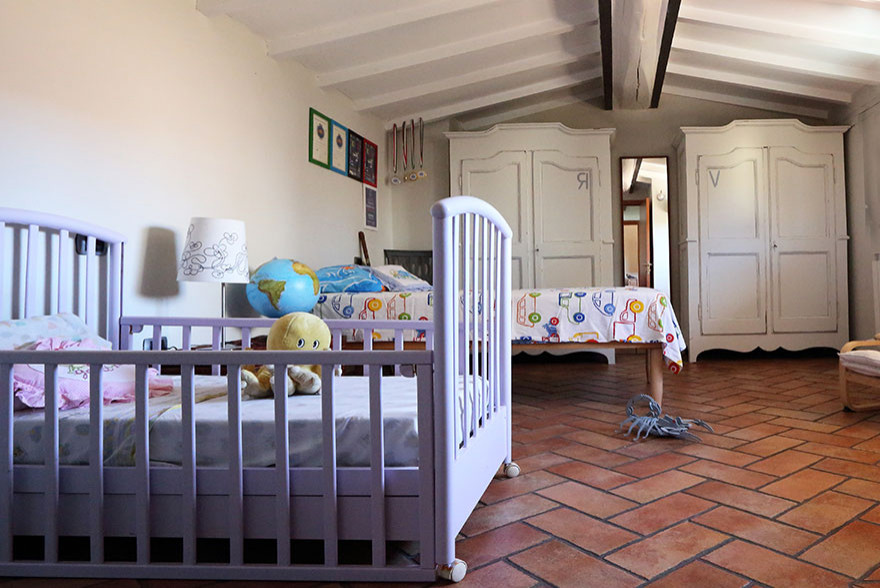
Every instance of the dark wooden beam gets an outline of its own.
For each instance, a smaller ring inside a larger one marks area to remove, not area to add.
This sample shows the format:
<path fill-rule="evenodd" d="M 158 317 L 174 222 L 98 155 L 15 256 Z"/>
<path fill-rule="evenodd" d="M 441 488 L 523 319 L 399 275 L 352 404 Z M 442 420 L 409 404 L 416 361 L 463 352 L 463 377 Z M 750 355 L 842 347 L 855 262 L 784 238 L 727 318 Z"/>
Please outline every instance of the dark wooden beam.
<path fill-rule="evenodd" d="M 612 67 L 612 0 L 598 0 L 600 33 L 604 96 L 604 110 L 611 110 L 613 107 L 612 94 L 613 90 Z"/>
<path fill-rule="evenodd" d="M 667 67 L 680 7 L 681 0 L 669 0 L 668 2 L 660 49 L 659 52 L 656 72 L 655 76 L 650 108 L 657 108 L 659 103 Z"/>
<path fill-rule="evenodd" d="M 628 192 L 633 193 L 643 159 L 644 158 L 638 157 L 636 160 L 632 175 L 630 186 Z"/>

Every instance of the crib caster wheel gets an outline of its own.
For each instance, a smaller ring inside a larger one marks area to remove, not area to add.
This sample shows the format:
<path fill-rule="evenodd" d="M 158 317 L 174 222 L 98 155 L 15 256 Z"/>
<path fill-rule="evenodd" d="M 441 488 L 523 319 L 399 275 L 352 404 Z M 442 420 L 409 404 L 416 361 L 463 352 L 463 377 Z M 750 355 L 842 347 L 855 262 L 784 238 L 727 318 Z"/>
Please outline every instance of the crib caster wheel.
<path fill-rule="evenodd" d="M 521 472 L 520 467 L 514 462 L 512 462 L 504 465 L 504 474 L 509 478 L 514 478 L 518 476 Z"/>
<path fill-rule="evenodd" d="M 467 563 L 459 559 L 454 559 L 451 564 L 441 565 L 437 566 L 436 575 L 440 578 L 457 583 L 463 580 L 467 571 Z"/>

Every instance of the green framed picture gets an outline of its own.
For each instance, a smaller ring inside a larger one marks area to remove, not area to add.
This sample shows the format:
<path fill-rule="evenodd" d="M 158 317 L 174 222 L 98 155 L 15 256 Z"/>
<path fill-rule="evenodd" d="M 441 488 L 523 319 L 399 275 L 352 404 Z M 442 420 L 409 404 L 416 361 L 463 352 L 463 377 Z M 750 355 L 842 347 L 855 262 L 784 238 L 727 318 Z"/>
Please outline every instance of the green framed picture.
<path fill-rule="evenodd" d="M 330 168 L 330 119 L 315 109 L 310 107 L 309 112 L 309 161 L 325 168 Z"/>

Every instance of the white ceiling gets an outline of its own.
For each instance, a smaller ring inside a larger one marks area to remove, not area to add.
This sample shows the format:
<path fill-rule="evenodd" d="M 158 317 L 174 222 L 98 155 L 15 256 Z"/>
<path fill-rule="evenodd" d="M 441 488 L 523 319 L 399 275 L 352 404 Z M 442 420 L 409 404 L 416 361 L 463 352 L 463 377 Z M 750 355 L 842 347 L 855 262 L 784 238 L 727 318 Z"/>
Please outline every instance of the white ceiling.
<path fill-rule="evenodd" d="M 588 99 L 603 104 L 603 75 L 598 4 L 597 0 L 197 0 L 198 9 L 207 16 L 238 20 L 266 41 L 268 53 L 279 60 L 295 60 L 314 72 L 318 87 L 337 90 L 351 98 L 357 110 L 371 113 L 390 124 L 422 116 L 426 122 L 454 117 L 472 128 Z M 880 0 L 681 0 L 662 92 L 824 119 L 834 107 L 849 104 L 859 88 L 880 84 Z M 647 108 L 652 93 L 667 6 L 676 0 L 611 0 L 614 108 Z"/>

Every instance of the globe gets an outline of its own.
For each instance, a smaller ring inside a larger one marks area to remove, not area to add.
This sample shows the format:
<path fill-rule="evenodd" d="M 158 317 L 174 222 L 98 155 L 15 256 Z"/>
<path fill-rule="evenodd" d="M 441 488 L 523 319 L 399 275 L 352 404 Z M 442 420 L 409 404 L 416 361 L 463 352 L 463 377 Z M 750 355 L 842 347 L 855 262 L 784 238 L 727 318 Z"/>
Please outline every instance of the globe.
<path fill-rule="evenodd" d="M 246 288 L 247 299 L 253 308 L 262 315 L 272 318 L 277 318 L 292 312 L 310 312 L 317 302 L 319 295 L 319 281 L 314 271 L 306 265 L 295 260 L 274 258 L 258 267 L 251 276 Z"/>

